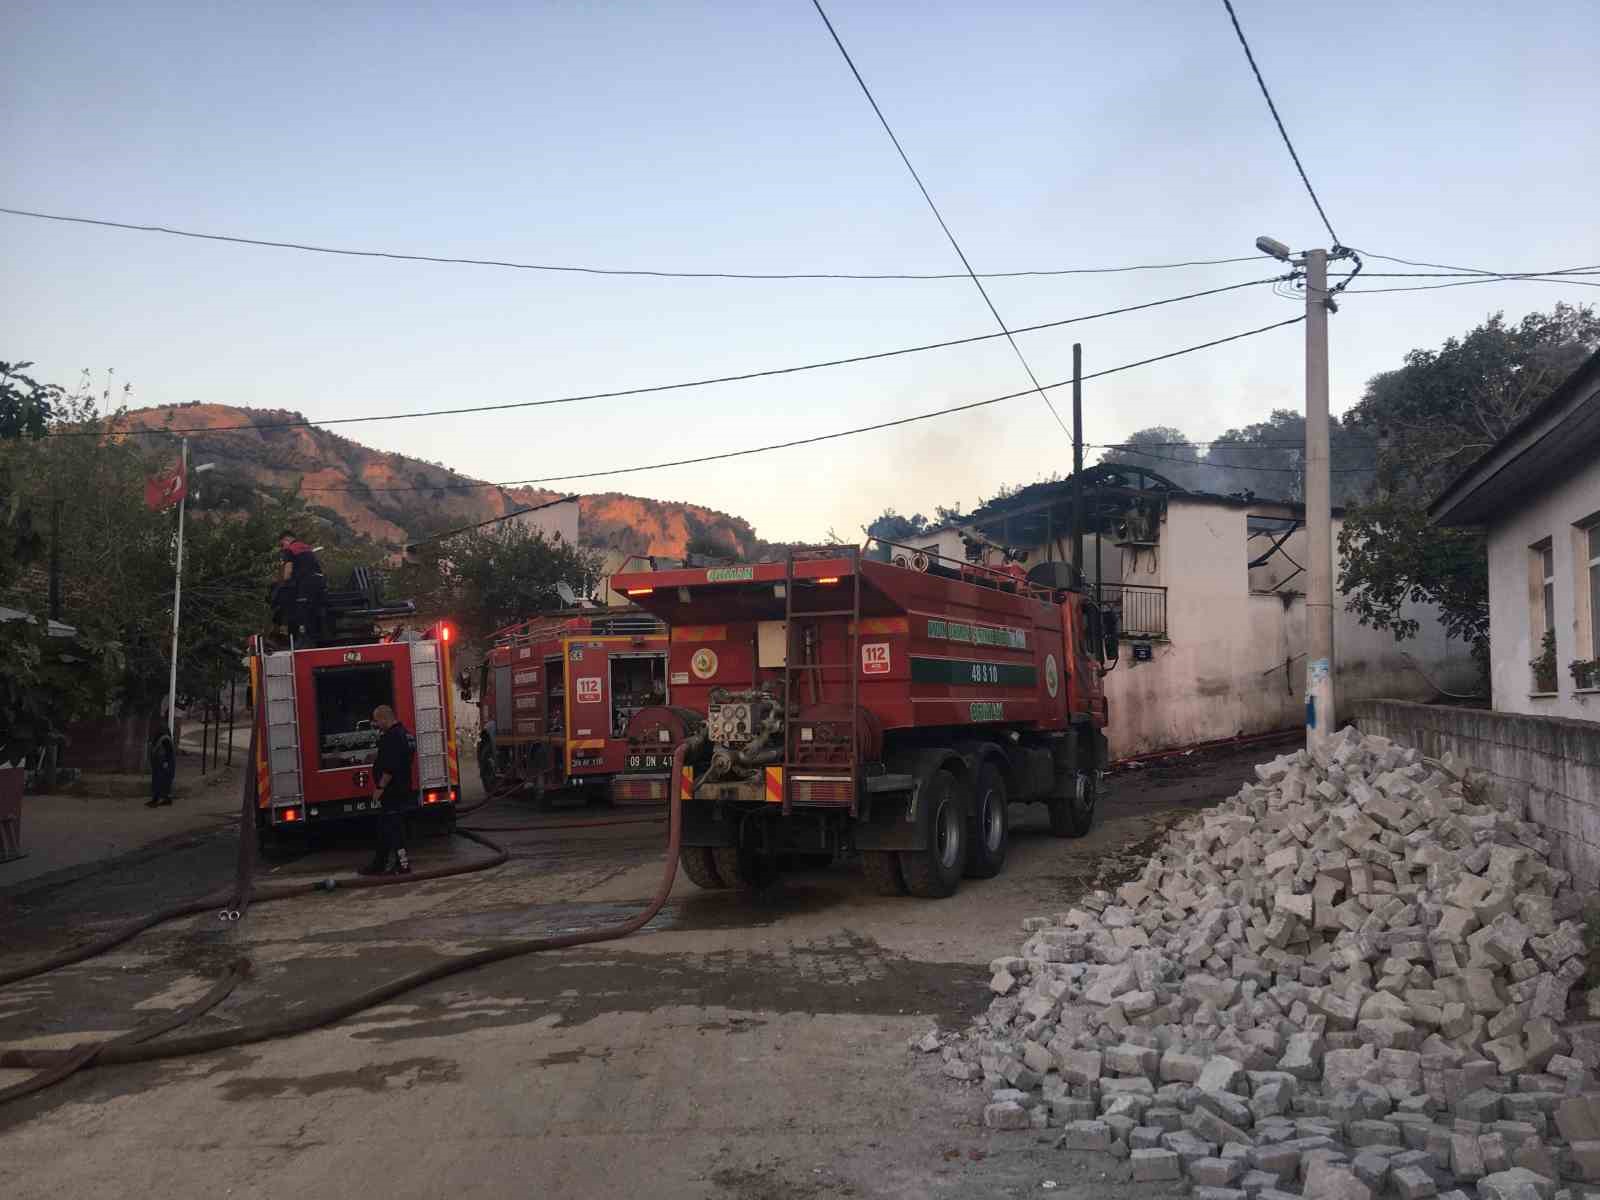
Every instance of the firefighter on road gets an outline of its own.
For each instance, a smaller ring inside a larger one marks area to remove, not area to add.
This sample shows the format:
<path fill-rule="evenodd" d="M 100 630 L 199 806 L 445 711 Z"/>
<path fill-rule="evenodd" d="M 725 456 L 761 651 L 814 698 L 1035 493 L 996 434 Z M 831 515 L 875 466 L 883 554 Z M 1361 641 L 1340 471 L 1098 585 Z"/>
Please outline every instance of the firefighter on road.
<path fill-rule="evenodd" d="M 363 875 L 409 874 L 411 870 L 404 835 L 404 814 L 415 805 L 415 793 L 412 787 L 412 768 L 415 751 L 411 736 L 389 705 L 380 705 L 373 711 L 373 723 L 381 732 L 373 768 L 374 785 L 373 802 L 379 809 L 377 820 L 377 840 L 373 861 L 359 871 Z"/>

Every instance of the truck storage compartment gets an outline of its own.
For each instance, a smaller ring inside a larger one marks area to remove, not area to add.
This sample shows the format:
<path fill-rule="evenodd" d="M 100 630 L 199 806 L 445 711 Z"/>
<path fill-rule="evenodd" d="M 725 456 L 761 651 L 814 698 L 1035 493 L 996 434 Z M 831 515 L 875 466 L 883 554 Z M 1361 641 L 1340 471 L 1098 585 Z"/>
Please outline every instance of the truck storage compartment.
<path fill-rule="evenodd" d="M 328 770 L 369 764 L 374 760 L 380 732 L 372 723 L 373 710 L 381 705 L 395 706 L 393 663 L 381 662 L 315 668 L 312 673 L 317 727 L 319 769 Z"/>

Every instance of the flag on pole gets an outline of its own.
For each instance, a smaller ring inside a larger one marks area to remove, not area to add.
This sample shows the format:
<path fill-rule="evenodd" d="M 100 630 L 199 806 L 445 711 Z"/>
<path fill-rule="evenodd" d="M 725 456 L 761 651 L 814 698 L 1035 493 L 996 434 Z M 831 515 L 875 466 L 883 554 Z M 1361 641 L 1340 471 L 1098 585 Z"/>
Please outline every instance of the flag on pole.
<path fill-rule="evenodd" d="M 160 511 L 171 507 L 185 498 L 187 491 L 186 470 L 181 458 L 179 464 L 168 471 L 162 472 L 147 479 L 145 490 L 145 504 L 153 511 Z"/>

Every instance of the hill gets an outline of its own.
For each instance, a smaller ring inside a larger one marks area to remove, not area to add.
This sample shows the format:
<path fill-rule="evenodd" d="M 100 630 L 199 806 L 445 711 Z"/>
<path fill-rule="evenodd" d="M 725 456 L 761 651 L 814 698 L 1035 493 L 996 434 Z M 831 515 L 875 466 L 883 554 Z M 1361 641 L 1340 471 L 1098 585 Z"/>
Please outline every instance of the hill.
<path fill-rule="evenodd" d="M 262 491 L 301 492 L 309 505 L 322 509 L 337 524 L 382 545 L 397 547 L 409 539 L 503 516 L 522 507 L 554 499 L 564 493 L 538 488 L 459 487 L 483 482 L 431 462 L 369 448 L 356 441 L 314 426 L 221 430 L 223 426 L 268 425 L 305 420 L 298 412 L 200 403 L 132 410 L 122 418 L 122 427 L 148 429 L 176 426 L 189 429 L 191 460 L 217 462 L 221 480 Z M 590 548 L 681 556 L 692 538 L 708 537 L 742 557 L 756 554 L 763 544 L 747 521 L 700 505 L 610 493 L 582 495 L 580 528 L 583 543 Z M 200 426 L 217 432 L 191 432 Z"/>

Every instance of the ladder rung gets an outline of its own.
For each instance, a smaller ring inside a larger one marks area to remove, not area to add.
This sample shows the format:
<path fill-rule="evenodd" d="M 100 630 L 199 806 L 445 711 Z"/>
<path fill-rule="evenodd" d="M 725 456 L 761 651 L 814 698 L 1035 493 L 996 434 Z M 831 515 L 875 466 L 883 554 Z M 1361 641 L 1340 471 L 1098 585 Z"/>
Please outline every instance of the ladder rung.
<path fill-rule="evenodd" d="M 840 610 L 796 610 L 791 613 L 791 619 L 821 617 L 854 616 L 854 609 L 842 609 Z"/>

